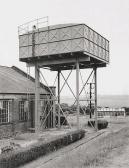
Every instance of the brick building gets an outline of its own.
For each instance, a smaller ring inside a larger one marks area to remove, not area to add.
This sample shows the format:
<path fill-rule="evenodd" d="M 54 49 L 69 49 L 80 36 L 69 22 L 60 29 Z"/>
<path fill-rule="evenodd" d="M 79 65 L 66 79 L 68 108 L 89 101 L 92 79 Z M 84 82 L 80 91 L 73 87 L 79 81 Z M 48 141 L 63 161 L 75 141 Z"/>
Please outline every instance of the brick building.
<path fill-rule="evenodd" d="M 10 67 L 0 66 L 0 138 L 5 137 L 11 136 L 16 133 L 19 132 L 23 132 L 28 130 L 28 128 L 33 128 L 34 126 L 34 101 L 35 83 L 35 79 L 30 76 L 28 78 L 28 75 L 24 72 L 18 68 L 14 66 Z M 45 85 L 41 84 L 40 93 L 40 99 L 44 101 L 40 102 L 42 107 L 46 101 L 46 95 L 48 101 L 48 98 L 51 99 L 51 95 L 49 89 Z M 49 123 L 49 127 L 52 127 L 52 114 L 50 113 L 51 117 L 49 117 L 46 121 L 46 128 Z M 53 103 L 52 100 L 51 103 Z M 48 106 L 47 109 L 49 108 Z"/>

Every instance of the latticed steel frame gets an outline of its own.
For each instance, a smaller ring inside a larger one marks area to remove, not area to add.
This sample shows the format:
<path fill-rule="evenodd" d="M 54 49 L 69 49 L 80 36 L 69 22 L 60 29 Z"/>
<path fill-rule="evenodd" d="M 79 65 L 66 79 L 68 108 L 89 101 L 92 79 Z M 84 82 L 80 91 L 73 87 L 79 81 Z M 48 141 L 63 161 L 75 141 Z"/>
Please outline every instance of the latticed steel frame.
<path fill-rule="evenodd" d="M 79 68 L 79 64 L 78 59 L 75 65 L 74 64 L 72 69 L 70 71 L 67 77 L 68 78 L 65 78 L 62 71 L 61 70 L 57 71 L 57 74 L 54 81 L 53 86 L 54 86 L 57 80 L 57 96 L 54 94 L 48 84 L 47 80 L 44 75 L 40 70 L 40 68 L 38 68 L 38 71 L 40 75 L 40 79 L 42 79 L 42 83 L 44 80 L 44 83 L 48 88 L 52 97 L 52 99 L 47 95 L 46 94 L 46 99 L 47 103 L 46 106 L 42 112 L 43 120 L 41 121 L 39 120 L 40 116 L 34 121 L 40 123 L 40 125 L 37 125 L 37 129 L 35 130 L 42 130 L 44 127 L 45 129 L 45 123 L 51 112 L 53 113 L 53 127 L 56 127 L 61 128 L 60 118 L 62 113 L 62 115 L 66 117 L 65 118 L 67 121 L 67 117 L 63 111 L 62 107 L 61 109 L 60 99 L 60 95 L 65 85 L 67 85 L 75 100 L 73 104 L 74 106 L 76 103 L 77 109 L 76 115 L 77 117 L 77 129 L 81 128 L 80 127 L 79 119 L 80 111 L 81 105 L 80 107 L 80 102 L 83 101 L 87 101 L 89 105 L 90 100 L 91 101 L 94 102 L 94 106 L 95 106 L 94 110 L 95 126 L 96 131 L 97 129 L 97 69 L 95 66 L 87 78 L 85 82 L 83 81 L 81 72 Z M 94 98 L 90 97 L 91 98 L 81 100 L 80 97 L 81 93 L 84 91 L 87 97 L 87 93 L 88 89 L 86 89 L 86 85 L 90 84 L 88 83 L 91 78 L 94 85 L 94 94 L 93 92 Z M 76 67 L 76 96 L 74 93 L 71 86 L 68 84 L 68 80 L 74 68 Z M 79 80 L 81 79 L 83 85 L 79 93 Z M 61 77 L 63 78 L 64 82 L 62 85 L 62 87 L 60 87 L 60 83 Z M 37 111 L 35 108 L 35 114 L 39 114 L 39 112 L 41 109 L 37 107 Z M 55 109 L 55 104 L 59 105 L 58 106 L 58 110 L 57 115 Z M 46 116 L 46 108 L 48 104 L 50 106 Z M 56 123 L 56 114 L 58 117 L 58 122 L 56 126 Z M 48 102 L 53 101 L 52 105 Z M 68 124 L 71 129 L 71 126 L 69 122 Z M 82 111 L 84 112 L 85 115 L 85 112 L 82 107 Z M 37 91 L 39 88 L 40 87 L 37 87 Z M 38 94 L 39 94 L 39 92 L 35 92 Z M 37 101 L 36 98 L 35 101 Z M 40 101 L 40 100 L 41 99 L 37 100 Z M 62 125 L 64 124 L 63 122 Z M 36 124 L 35 125 L 36 127 Z"/>
<path fill-rule="evenodd" d="M 81 107 L 79 104 L 80 100 L 79 97 L 83 90 L 87 93 L 85 87 L 91 76 L 94 72 L 94 88 L 95 120 L 95 126 L 97 131 L 97 67 L 105 67 L 109 60 L 109 41 L 103 37 L 91 28 L 84 24 L 68 24 L 61 27 L 51 28 L 48 24 L 48 17 L 38 19 L 33 22 L 29 22 L 23 25 L 19 26 L 19 46 L 20 60 L 29 64 L 29 66 L 35 66 L 35 127 L 37 131 L 40 127 L 40 118 L 39 114 L 40 108 L 40 90 L 39 92 L 40 84 L 40 75 L 44 80 L 47 87 L 48 87 L 53 100 L 58 103 L 58 127 L 61 128 L 60 121 L 60 115 L 63 111 L 60 105 L 60 94 L 64 86 L 67 85 L 73 95 L 75 99 L 74 105 L 76 102 L 77 108 L 77 128 L 79 128 L 79 111 Z M 46 67 L 53 71 L 57 71 L 58 89 L 57 87 L 58 93 L 57 97 L 53 94 L 47 83 L 47 81 L 44 76 L 40 71 L 40 68 L 46 68 Z M 76 70 L 76 96 L 67 81 L 72 71 L 71 71 L 66 79 L 65 78 L 62 72 L 64 70 L 71 70 L 72 68 Z M 88 68 L 93 68 L 93 70 L 85 82 L 83 81 L 81 76 L 80 69 L 86 69 Z M 79 72 L 83 86 L 80 93 L 79 91 Z M 44 31 L 41 26 L 40 22 L 47 24 L 46 30 Z M 61 89 L 60 87 L 60 80 L 61 76 L 65 81 Z M 51 110 L 55 111 L 54 105 L 52 105 L 48 112 L 51 112 Z M 54 120 L 53 118 L 53 125 L 55 126 Z M 90 97 L 90 105 L 91 103 L 91 95 Z M 42 124 L 42 126 L 45 122 L 45 119 Z M 45 117 L 47 118 L 49 114 Z M 53 116 L 55 115 L 53 112 Z"/>

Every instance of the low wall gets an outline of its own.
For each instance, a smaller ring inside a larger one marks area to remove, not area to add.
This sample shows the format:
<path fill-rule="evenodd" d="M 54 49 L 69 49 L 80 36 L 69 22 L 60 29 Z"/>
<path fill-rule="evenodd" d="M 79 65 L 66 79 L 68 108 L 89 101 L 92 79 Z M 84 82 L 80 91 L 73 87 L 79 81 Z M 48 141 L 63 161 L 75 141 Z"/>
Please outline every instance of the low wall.
<path fill-rule="evenodd" d="M 17 133 L 27 132 L 25 131 L 29 130 L 27 129 L 31 127 L 31 122 L 29 121 L 30 122 L 26 121 L 28 122 L 21 122 L 9 123 L 1 125 L 0 126 L 0 139 L 5 138 L 11 137 L 12 136 L 16 134 Z"/>
<path fill-rule="evenodd" d="M 31 122 L 29 121 L 25 122 L 17 122 L 15 125 L 14 132 L 17 133 L 26 132 L 28 129 L 29 128 L 31 127 Z"/>
<path fill-rule="evenodd" d="M 26 163 L 38 158 L 39 157 L 45 155 L 49 153 L 57 150 L 64 146 L 68 145 L 84 137 L 85 135 L 85 131 L 83 130 L 76 130 L 63 135 L 59 137 L 54 138 L 56 139 L 51 139 L 46 142 L 42 141 L 40 141 L 35 144 L 31 146 L 14 151 L 12 151 L 9 153 L 1 154 L 0 157 L 0 168 L 15 168 Z"/>
<path fill-rule="evenodd" d="M 13 130 L 12 132 L 13 128 L 13 127 L 11 123 L 10 124 L 0 125 L 0 139 L 10 137 L 13 135 Z"/>

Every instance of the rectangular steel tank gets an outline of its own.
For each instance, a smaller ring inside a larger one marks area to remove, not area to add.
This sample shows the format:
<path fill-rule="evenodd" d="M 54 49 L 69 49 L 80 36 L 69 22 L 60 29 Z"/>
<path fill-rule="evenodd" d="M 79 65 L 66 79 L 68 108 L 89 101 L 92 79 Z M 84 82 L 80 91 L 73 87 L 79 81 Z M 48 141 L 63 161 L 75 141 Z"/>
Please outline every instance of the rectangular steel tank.
<path fill-rule="evenodd" d="M 36 30 L 32 32 L 33 31 L 20 35 L 19 36 L 19 56 L 21 61 L 24 61 L 29 58 L 30 59 L 34 57 L 43 57 L 57 55 L 72 53 L 82 52 L 89 56 L 100 60 L 107 63 L 109 62 L 109 41 L 98 33 L 86 25 L 84 24 L 64 24 L 62 25 L 48 26 L 48 27 L 37 29 Z"/>

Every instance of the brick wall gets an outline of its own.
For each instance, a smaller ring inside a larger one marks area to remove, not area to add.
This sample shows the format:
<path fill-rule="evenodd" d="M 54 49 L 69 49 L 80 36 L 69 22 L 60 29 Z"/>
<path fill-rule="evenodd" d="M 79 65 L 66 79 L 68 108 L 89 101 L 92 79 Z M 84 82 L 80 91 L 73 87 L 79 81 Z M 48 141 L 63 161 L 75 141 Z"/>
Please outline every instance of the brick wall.
<path fill-rule="evenodd" d="M 16 133 L 20 133 L 25 132 L 31 127 L 31 118 L 29 117 L 30 120 L 28 121 L 23 121 L 25 122 L 19 121 L 19 105 L 18 107 L 19 103 L 20 97 L 19 95 L 18 98 L 18 99 L 11 100 L 10 103 L 10 107 L 9 120 L 10 122 L 5 124 L 1 124 L 0 127 L 0 139 L 3 138 L 11 137 L 12 136 L 16 134 Z M 32 108 L 31 110 L 33 110 Z M 23 99 L 23 96 L 22 97 Z"/>
<path fill-rule="evenodd" d="M 35 119 L 34 112 L 34 107 L 35 109 L 34 104 L 34 95 L 31 96 L 30 110 L 29 121 L 27 121 L 23 122 L 19 121 L 19 101 L 24 100 L 22 99 L 26 99 L 26 95 L 9 95 L 9 98 L 8 95 L 7 95 L 3 97 L 5 98 L 3 99 L 10 99 L 11 101 L 10 100 L 10 104 L 11 102 L 10 107 L 9 120 L 10 122 L 6 124 L 2 125 L 0 125 L 0 138 L 13 136 L 14 135 L 17 133 L 20 133 L 25 132 L 29 129 L 27 128 L 33 128 L 34 126 L 34 117 Z M 42 99 L 46 97 L 45 95 L 41 95 L 41 97 Z M 53 122 L 51 121 L 47 121 L 45 122 L 48 123 Z M 11 97 L 13 97 L 13 99 L 11 100 Z M 52 124 L 52 125 L 56 125 L 54 124 Z M 52 120 L 52 118 L 50 119 Z M 49 125 L 51 125 L 49 124 L 47 124 Z"/>
<path fill-rule="evenodd" d="M 0 125 L 0 139 L 9 137 L 13 136 L 12 128 L 12 124 L 11 123 L 9 124 Z"/>
<path fill-rule="evenodd" d="M 11 137 L 17 134 L 18 133 L 20 133 L 27 132 L 28 128 L 32 127 L 31 126 L 31 122 L 30 121 L 28 122 L 18 122 L 14 124 L 15 123 L 12 123 L 0 125 L 0 139 L 5 138 Z"/>

